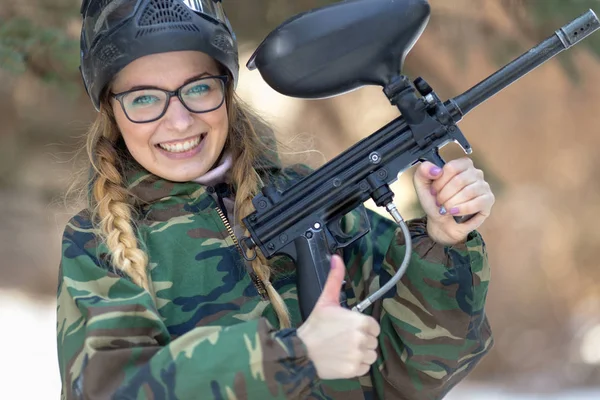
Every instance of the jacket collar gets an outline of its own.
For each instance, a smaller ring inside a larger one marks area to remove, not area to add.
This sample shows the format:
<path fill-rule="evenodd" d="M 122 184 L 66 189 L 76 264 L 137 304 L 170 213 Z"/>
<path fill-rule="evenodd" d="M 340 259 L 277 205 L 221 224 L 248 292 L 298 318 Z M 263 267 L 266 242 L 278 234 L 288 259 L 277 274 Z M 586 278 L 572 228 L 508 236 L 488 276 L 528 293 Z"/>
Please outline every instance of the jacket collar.
<path fill-rule="evenodd" d="M 186 182 L 175 182 L 167 180 L 151 173 L 145 169 L 132 159 L 127 164 L 124 169 L 124 175 L 128 190 L 134 196 L 136 205 L 146 206 L 160 202 L 169 202 L 194 201 L 198 199 L 207 192 L 208 185 L 192 181 Z M 276 174 L 281 168 L 280 160 L 272 154 L 268 154 L 267 156 L 257 161 L 255 168 L 259 174 L 264 176 Z M 235 187 L 231 186 L 232 191 L 235 192 Z"/>
<path fill-rule="evenodd" d="M 139 166 L 126 172 L 126 181 L 130 192 L 140 204 L 150 204 L 168 200 L 175 197 L 192 199 L 196 198 L 206 191 L 206 186 L 200 184 L 195 182 L 175 182 L 164 179 L 153 174 Z"/>

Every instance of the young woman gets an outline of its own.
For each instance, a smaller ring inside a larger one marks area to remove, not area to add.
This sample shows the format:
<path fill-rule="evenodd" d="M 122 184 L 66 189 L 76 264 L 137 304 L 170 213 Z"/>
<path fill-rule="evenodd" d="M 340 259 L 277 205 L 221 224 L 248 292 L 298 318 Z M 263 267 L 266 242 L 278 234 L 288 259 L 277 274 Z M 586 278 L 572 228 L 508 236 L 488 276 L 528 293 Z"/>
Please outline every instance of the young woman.
<path fill-rule="evenodd" d="M 57 337 L 63 399 L 438 399 L 468 374 L 493 344 L 484 306 L 490 273 L 484 243 L 476 229 L 488 216 L 495 200 L 482 174 L 467 158 L 450 161 L 442 170 L 428 163 L 420 164 L 413 181 L 426 216 L 409 222 L 415 250 L 407 272 L 397 287 L 363 313 L 354 312 L 338 304 L 342 284 L 350 308 L 387 281 L 400 265 L 405 249 L 402 234 L 392 222 L 370 212 L 372 232 L 333 258 L 329 277 L 320 299 L 306 321 L 300 319 L 293 262 L 284 257 L 244 262 L 237 239 L 246 233 L 241 220 L 253 210 L 251 199 L 268 182 L 288 183 L 310 172 L 305 167 L 282 167 L 274 150 L 272 131 L 234 93 L 238 72 L 237 47 L 234 35 L 218 1 L 148 0 L 85 1 L 82 7 L 81 70 L 88 94 L 99 113 L 89 132 L 87 147 L 90 161 L 89 206 L 69 221 L 64 233 L 58 292 Z M 455 224 L 452 215 L 477 214 L 468 223 Z"/>

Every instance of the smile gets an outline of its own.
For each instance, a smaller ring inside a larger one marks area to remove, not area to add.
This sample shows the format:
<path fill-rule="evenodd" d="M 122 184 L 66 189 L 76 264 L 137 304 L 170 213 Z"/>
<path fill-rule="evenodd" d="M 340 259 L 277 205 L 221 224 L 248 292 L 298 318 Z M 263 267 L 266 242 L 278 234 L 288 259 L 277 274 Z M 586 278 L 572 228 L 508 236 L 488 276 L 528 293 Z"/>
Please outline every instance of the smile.
<path fill-rule="evenodd" d="M 199 146 L 200 143 L 206 134 L 202 134 L 197 136 L 196 137 L 180 141 L 174 141 L 170 142 L 160 143 L 157 146 L 166 151 L 173 153 L 183 153 L 194 149 Z"/>

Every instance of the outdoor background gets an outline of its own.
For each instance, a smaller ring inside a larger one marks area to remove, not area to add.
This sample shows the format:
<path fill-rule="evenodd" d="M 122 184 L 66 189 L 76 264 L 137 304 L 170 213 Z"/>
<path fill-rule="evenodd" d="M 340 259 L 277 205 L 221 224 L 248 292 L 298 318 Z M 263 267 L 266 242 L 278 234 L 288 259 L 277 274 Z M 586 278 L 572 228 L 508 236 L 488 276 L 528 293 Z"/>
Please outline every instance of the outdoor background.
<path fill-rule="evenodd" d="M 600 360 L 600 90 L 600 31 L 584 42 L 551 60 L 467 115 L 460 125 L 473 147 L 473 159 L 485 172 L 497 197 L 492 215 L 481 229 L 487 244 L 493 271 L 487 309 L 497 344 L 473 374 L 447 398 L 458 399 L 551 399 L 600 398 Z M 54 301 L 61 247 L 60 239 L 64 225 L 81 204 L 63 204 L 63 196 L 81 163 L 76 151 L 95 114 L 82 86 L 78 71 L 79 0 L 0 0 L 0 273 L 0 360 L 0 399 L 56 399 L 60 390 L 55 345 Z M 432 14 L 428 27 L 408 57 L 404 72 L 412 78 L 423 76 L 444 99 L 458 95 L 554 32 L 558 28 L 592 7 L 600 14 L 600 0 L 431 0 Z M 249 72 L 242 66 L 267 32 L 295 13 L 328 3 L 315 0 L 224 0 L 224 4 L 240 41 L 242 69 L 239 93 L 257 107 L 279 130 L 281 139 L 295 150 L 304 150 L 308 144 L 321 153 L 308 153 L 305 160 L 317 166 L 398 116 L 379 88 L 366 88 L 329 100 L 305 101 L 280 96 L 263 83 L 258 72 Z M 418 213 L 410 180 L 413 171 L 407 171 L 394 187 L 401 212 L 408 218 Z M 460 156 L 456 147 L 443 151 L 447 159 Z"/>

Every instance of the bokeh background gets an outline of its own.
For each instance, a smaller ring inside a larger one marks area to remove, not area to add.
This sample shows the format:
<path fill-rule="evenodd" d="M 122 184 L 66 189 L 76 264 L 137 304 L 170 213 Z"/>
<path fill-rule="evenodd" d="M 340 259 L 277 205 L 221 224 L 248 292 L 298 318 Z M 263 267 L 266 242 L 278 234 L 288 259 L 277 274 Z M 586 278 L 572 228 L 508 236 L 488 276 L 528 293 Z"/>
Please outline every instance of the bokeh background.
<path fill-rule="evenodd" d="M 553 59 L 471 112 L 459 125 L 474 148 L 472 157 L 491 183 L 497 199 L 493 214 L 481 229 L 487 244 L 493 272 L 487 308 L 497 345 L 474 372 L 447 397 L 454 399 L 551 399 L 600 398 L 600 138 L 600 32 Z M 0 275 L 0 399 L 56 399 L 60 388 L 56 358 L 54 307 L 61 234 L 67 219 L 82 206 L 76 201 L 63 201 L 65 192 L 82 164 L 80 149 L 86 129 L 95 116 L 78 74 L 79 0 L 0 0 Z M 600 13 L 599 0 L 431 0 L 432 14 L 428 27 L 407 58 L 404 72 L 412 78 L 423 76 L 444 99 L 458 95 L 554 32 L 557 28 L 591 8 Z M 378 88 L 366 88 L 331 99 L 307 101 L 283 97 L 268 87 L 257 73 L 242 69 L 239 93 L 276 126 L 281 140 L 296 153 L 291 157 L 318 166 L 399 115 Z M 293 14 L 334 1 L 316 0 L 224 0 L 224 4 L 239 38 L 242 66 L 268 32 Z M 400 211 L 408 218 L 419 213 L 409 169 L 394 186 Z M 447 158 L 462 156 L 458 147 L 447 146 L 442 153 Z"/>

